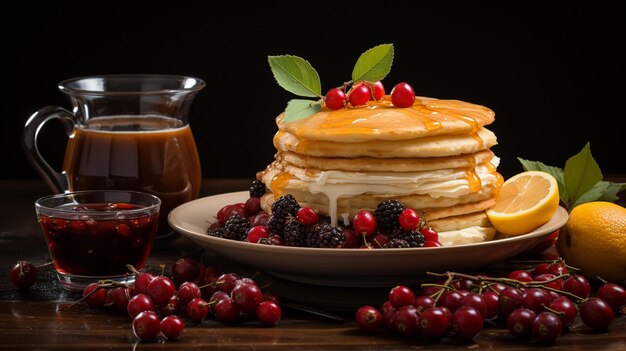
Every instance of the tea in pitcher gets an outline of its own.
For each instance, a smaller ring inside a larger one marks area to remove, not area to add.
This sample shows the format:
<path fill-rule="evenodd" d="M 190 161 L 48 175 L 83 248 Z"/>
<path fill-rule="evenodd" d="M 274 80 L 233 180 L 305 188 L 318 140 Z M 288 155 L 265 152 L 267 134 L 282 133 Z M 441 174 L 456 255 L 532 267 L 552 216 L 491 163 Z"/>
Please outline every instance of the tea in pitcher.
<path fill-rule="evenodd" d="M 159 236 L 171 230 L 167 223 L 167 214 L 178 205 L 196 198 L 199 194 L 201 182 L 201 171 L 197 149 L 190 127 L 178 119 L 152 115 L 122 116 L 100 117 L 89 120 L 83 125 L 77 125 L 67 145 L 64 163 L 64 168 L 71 191 L 91 189 L 111 189 L 143 191 L 157 196 L 162 200 L 159 228 Z"/>

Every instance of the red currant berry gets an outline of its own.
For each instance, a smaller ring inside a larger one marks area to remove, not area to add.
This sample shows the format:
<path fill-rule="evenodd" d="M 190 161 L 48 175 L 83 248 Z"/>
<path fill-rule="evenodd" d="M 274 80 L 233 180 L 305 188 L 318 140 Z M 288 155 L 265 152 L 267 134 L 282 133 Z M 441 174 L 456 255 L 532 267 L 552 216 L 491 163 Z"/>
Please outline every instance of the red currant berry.
<path fill-rule="evenodd" d="M 343 107 L 346 101 L 346 95 L 344 91 L 340 88 L 331 88 L 326 94 L 324 98 L 325 105 L 330 109 L 339 109 Z"/>
<path fill-rule="evenodd" d="M 406 305 L 399 308 L 394 312 L 391 323 L 391 328 L 398 334 L 402 336 L 412 336 L 418 334 L 419 317 L 416 308 L 411 305 Z"/>
<path fill-rule="evenodd" d="M 611 307 L 616 314 L 626 305 L 626 289 L 616 284 L 608 283 L 603 285 L 599 288 L 597 292 L 596 297 L 601 299 L 611 306 Z"/>
<path fill-rule="evenodd" d="M 148 294 L 156 305 L 162 305 L 166 304 L 176 291 L 175 285 L 170 278 L 163 276 L 158 276 L 149 283 L 147 287 L 147 296 Z"/>
<path fill-rule="evenodd" d="M 431 307 L 433 308 L 428 308 L 421 313 L 419 321 L 419 330 L 420 334 L 430 338 L 438 338 L 443 337 L 446 333 L 449 327 L 450 323 L 450 319 L 448 315 L 442 308 L 438 307 Z"/>
<path fill-rule="evenodd" d="M 369 101 L 372 94 L 370 88 L 365 84 L 360 83 L 352 87 L 352 88 L 348 94 L 348 99 L 351 105 L 355 107 L 365 105 Z"/>
<path fill-rule="evenodd" d="M 516 337 L 520 338 L 524 340 L 528 339 L 532 333 L 532 324 L 536 317 L 535 312 L 531 310 L 523 308 L 519 308 L 512 311 L 507 318 L 507 326 L 510 334 Z"/>
<path fill-rule="evenodd" d="M 550 312 L 542 312 L 536 316 L 531 326 L 532 336 L 538 340 L 544 342 L 548 342 L 553 341 L 561 335 L 562 329 L 562 325 L 561 321 L 554 313 Z"/>
<path fill-rule="evenodd" d="M 507 278 L 517 280 L 521 282 L 529 282 L 533 280 L 532 276 L 528 271 L 524 270 L 517 270 L 510 272 L 507 276 Z"/>
<path fill-rule="evenodd" d="M 357 325 L 361 331 L 368 333 L 372 333 L 377 331 L 383 324 L 383 317 L 381 313 L 373 306 L 366 305 L 360 307 L 356 312 L 355 316 Z"/>
<path fill-rule="evenodd" d="M 424 236 L 426 242 L 431 241 L 438 242 L 438 233 L 434 229 L 427 227 L 420 229 L 420 233 Z"/>
<path fill-rule="evenodd" d="M 90 307 L 101 307 L 105 304 L 107 296 L 107 289 L 103 288 L 97 283 L 90 283 L 83 291 L 83 301 Z"/>
<path fill-rule="evenodd" d="M 549 297 L 545 290 L 538 288 L 530 288 L 523 292 L 521 303 L 523 307 L 532 310 L 536 313 L 544 312 L 544 306 L 549 305 Z"/>
<path fill-rule="evenodd" d="M 403 210 L 399 217 L 399 223 L 402 229 L 406 231 L 412 231 L 418 228 L 421 219 L 418 213 L 414 210 L 410 208 L 406 208 L 408 209 Z"/>
<path fill-rule="evenodd" d="M 588 297 L 591 291 L 591 288 L 589 283 L 585 277 L 581 275 L 573 275 L 566 279 L 563 286 L 563 290 L 571 293 L 581 298 L 585 298 Z"/>
<path fill-rule="evenodd" d="M 374 237 L 371 242 L 371 245 L 375 248 L 383 248 L 388 241 L 389 241 L 389 237 L 385 234 L 380 232 L 378 232 Z"/>
<path fill-rule="evenodd" d="M 260 198 L 256 197 L 251 197 L 247 199 L 244 205 L 245 211 L 248 216 L 256 216 L 262 209 L 260 203 Z"/>
<path fill-rule="evenodd" d="M 447 290 L 441 294 L 437 302 L 437 306 L 441 306 L 447 308 L 453 313 L 462 306 L 460 301 L 463 299 L 463 295 L 459 291 L 451 290 Z"/>
<path fill-rule="evenodd" d="M 160 331 L 160 321 L 158 316 L 155 312 L 151 311 L 145 311 L 138 314 L 133 320 L 132 325 L 132 329 L 133 333 L 136 337 L 142 341 L 147 341 L 154 340 Z"/>
<path fill-rule="evenodd" d="M 487 311 L 487 304 L 484 298 L 481 294 L 473 293 L 469 293 L 460 300 L 461 306 L 467 306 L 474 307 L 485 319 Z"/>
<path fill-rule="evenodd" d="M 258 225 L 260 226 L 254 226 L 248 230 L 248 232 L 246 240 L 247 241 L 251 243 L 258 243 L 258 241 L 262 238 L 268 238 L 270 234 L 268 227 L 263 225 Z"/>
<path fill-rule="evenodd" d="M 107 295 L 106 300 L 104 306 L 111 307 L 119 311 L 126 311 L 130 299 L 131 297 L 129 288 L 119 287 L 115 287 L 107 290 Z"/>
<path fill-rule="evenodd" d="M 468 306 L 462 306 L 452 313 L 452 328 L 456 335 L 460 337 L 469 339 L 472 338 L 482 330 L 484 321 L 483 316 L 475 308 Z"/>
<path fill-rule="evenodd" d="M 473 284 L 472 280 L 468 279 L 457 279 L 453 281 L 452 281 L 451 285 L 457 290 L 462 290 L 467 291 L 471 290 L 474 284 Z"/>
<path fill-rule="evenodd" d="M 415 296 L 411 289 L 405 286 L 400 285 L 391 289 L 388 296 L 388 299 L 392 305 L 396 308 L 401 308 L 399 307 L 405 306 L 412 305 L 415 299 Z"/>
<path fill-rule="evenodd" d="M 415 94 L 413 89 L 408 83 L 402 82 L 395 85 L 391 92 L 391 100 L 393 105 L 397 107 L 404 108 L 412 106 L 415 100 Z"/>
<path fill-rule="evenodd" d="M 374 100 L 379 101 L 383 98 L 385 94 L 385 90 L 384 86 L 381 81 L 376 81 L 372 86 Z"/>
<path fill-rule="evenodd" d="M 282 315 L 282 311 L 279 305 L 272 301 L 262 301 L 259 305 L 256 311 L 256 315 L 260 322 L 266 325 L 274 325 L 280 321 Z"/>
<path fill-rule="evenodd" d="M 342 247 L 343 248 L 357 248 L 361 246 L 361 236 L 356 234 L 355 231 L 350 228 L 344 227 L 342 227 L 345 237 Z"/>
<path fill-rule="evenodd" d="M 521 306 L 521 303 L 523 295 L 518 289 L 511 287 L 507 287 L 500 292 L 498 303 L 498 314 L 503 318 L 507 318 L 510 313 L 515 309 Z"/>
<path fill-rule="evenodd" d="M 218 302 L 217 303 L 214 308 L 214 311 L 216 319 L 222 322 L 227 323 L 233 323 L 237 321 L 240 315 L 240 310 L 238 306 L 233 299 L 229 297 L 225 297 Z"/>
<path fill-rule="evenodd" d="M 212 314 L 216 313 L 215 312 L 215 305 L 220 301 L 225 298 L 229 297 L 230 296 L 226 293 L 222 291 L 216 291 L 216 292 L 212 294 L 208 302 L 209 306 L 209 312 Z"/>
<path fill-rule="evenodd" d="M 216 284 L 219 290 L 223 291 L 227 293 L 230 293 L 237 284 L 238 278 L 238 276 L 234 273 L 227 273 L 223 274 L 217 279 Z"/>
<path fill-rule="evenodd" d="M 147 287 L 150 282 L 155 278 L 152 274 L 145 272 L 136 276 L 133 286 L 136 294 L 147 294 Z"/>
<path fill-rule="evenodd" d="M 129 314 L 132 318 L 136 317 L 140 313 L 146 311 L 154 311 L 155 308 L 150 297 L 144 294 L 137 294 L 130 299 L 127 306 L 127 310 Z"/>
<path fill-rule="evenodd" d="M 419 295 L 421 296 L 416 296 L 414 300 L 413 305 L 418 311 L 418 313 L 420 313 L 425 310 L 427 309 L 435 306 L 436 302 L 431 296 L 425 295 Z"/>
<path fill-rule="evenodd" d="M 201 297 L 201 291 L 199 287 L 193 282 L 187 281 L 180 285 L 177 295 L 180 300 L 180 303 L 186 306 L 192 299 L 196 298 Z"/>
<path fill-rule="evenodd" d="M 218 220 L 223 226 L 229 218 L 234 214 L 238 214 L 245 218 L 248 217 L 246 212 L 244 203 L 236 203 L 238 204 L 233 204 L 225 206 L 219 210 L 216 216 Z"/>
<path fill-rule="evenodd" d="M 369 236 L 373 236 L 376 232 L 376 223 L 375 216 L 371 212 L 364 210 L 360 210 L 355 216 L 353 222 L 353 228 L 356 233 L 360 235 Z"/>
<path fill-rule="evenodd" d="M 184 322 L 179 316 L 175 315 L 169 315 L 164 318 L 160 323 L 160 329 L 164 336 L 168 339 L 174 339 L 178 337 L 183 334 L 184 330 Z"/>
<path fill-rule="evenodd" d="M 555 275 L 550 273 L 546 273 L 544 274 L 538 275 L 533 277 L 534 282 L 535 281 L 546 282 L 544 286 L 559 290 L 563 290 L 564 286 L 564 283 L 563 279 L 556 279 Z"/>
<path fill-rule="evenodd" d="M 319 216 L 317 212 L 313 209 L 309 207 L 301 207 L 297 212 L 296 216 L 297 216 L 298 221 L 306 225 L 312 225 L 317 223 L 319 219 Z"/>
<path fill-rule="evenodd" d="M 584 324 L 596 330 L 605 330 L 611 324 L 615 317 L 611 306 L 601 299 L 597 298 L 588 298 L 580 306 L 580 310 L 579 310 L 581 318 Z"/>
<path fill-rule="evenodd" d="M 393 316 L 396 310 L 396 308 L 392 305 L 390 301 L 386 300 L 381 306 L 379 310 L 383 316 L 383 322 L 385 326 L 390 327 L 391 327 L 391 324 Z"/>
<path fill-rule="evenodd" d="M 189 258 L 181 258 L 174 263 L 171 268 L 172 276 L 172 280 L 177 286 L 187 281 L 193 281 L 199 276 L 201 268 L 201 264 L 197 261 L 193 259 Z"/>
<path fill-rule="evenodd" d="M 263 300 L 263 294 L 257 285 L 243 283 L 238 285 L 233 289 L 231 293 L 231 297 L 236 304 L 239 308 L 241 312 L 248 313 L 255 313 L 258 306 Z"/>
<path fill-rule="evenodd" d="M 206 318 L 209 312 L 209 305 L 204 299 L 200 298 L 194 298 L 188 303 L 187 308 L 187 314 L 190 319 L 196 322 L 200 322 Z"/>
<path fill-rule="evenodd" d="M 568 326 L 572 324 L 575 319 L 577 312 L 575 305 L 565 296 L 561 296 L 555 300 L 550 303 L 549 308 L 556 312 L 560 312 L 559 317 L 561 321 L 564 326 Z"/>
<path fill-rule="evenodd" d="M 175 315 L 179 313 L 181 309 L 182 306 L 179 297 L 175 293 L 169 300 L 165 305 L 160 306 L 159 310 L 158 311 L 161 316 Z"/>
<path fill-rule="evenodd" d="M 10 270 L 9 278 L 11 283 L 17 288 L 21 290 L 25 290 L 31 287 L 35 283 L 37 279 L 38 271 L 36 267 L 31 262 L 25 261 L 18 261 L 16 265 Z"/>
<path fill-rule="evenodd" d="M 484 317 L 487 319 L 492 319 L 498 316 L 498 303 L 499 295 L 493 291 L 489 290 L 482 293 L 484 299 L 487 307 Z"/>

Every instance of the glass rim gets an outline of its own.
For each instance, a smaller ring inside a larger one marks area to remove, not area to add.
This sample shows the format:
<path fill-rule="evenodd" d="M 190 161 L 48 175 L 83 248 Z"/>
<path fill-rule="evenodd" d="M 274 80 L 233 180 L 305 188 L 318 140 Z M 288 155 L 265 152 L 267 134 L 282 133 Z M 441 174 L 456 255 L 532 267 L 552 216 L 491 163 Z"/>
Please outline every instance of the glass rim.
<path fill-rule="evenodd" d="M 75 77 L 63 80 L 57 86 L 60 91 L 69 95 L 92 95 L 101 96 L 124 95 L 153 95 L 179 93 L 186 93 L 197 92 L 203 89 L 206 85 L 204 80 L 196 77 L 183 75 L 153 74 L 107 74 L 103 75 L 91 75 Z M 89 80 L 116 81 L 120 82 L 126 80 L 139 82 L 156 81 L 160 80 L 164 82 L 192 82 L 189 86 L 185 85 L 177 88 L 166 88 L 152 89 L 143 91 L 126 89 L 122 90 L 88 89 L 71 86 L 82 81 L 87 81 Z"/>
<path fill-rule="evenodd" d="M 76 196 L 82 196 L 104 194 L 111 194 L 115 193 L 122 194 L 127 194 L 144 197 L 150 200 L 150 204 L 139 208 L 131 209 L 122 209 L 115 211 L 87 211 L 90 215 L 107 217 L 122 212 L 127 215 L 143 215 L 147 212 L 159 211 L 162 202 L 160 198 L 154 195 L 148 193 L 128 190 L 85 190 L 81 191 L 73 191 L 43 196 L 35 200 L 35 206 L 37 210 L 52 211 L 59 214 L 76 215 L 83 212 L 72 209 L 68 209 L 56 207 L 48 206 L 42 203 L 49 200 L 68 198 Z"/>

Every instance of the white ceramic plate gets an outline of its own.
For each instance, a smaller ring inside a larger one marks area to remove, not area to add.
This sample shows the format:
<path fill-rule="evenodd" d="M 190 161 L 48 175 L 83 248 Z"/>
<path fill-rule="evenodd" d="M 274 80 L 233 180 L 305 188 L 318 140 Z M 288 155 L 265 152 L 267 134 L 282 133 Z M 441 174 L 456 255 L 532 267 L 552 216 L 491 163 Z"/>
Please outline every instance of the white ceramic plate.
<path fill-rule="evenodd" d="M 237 263 L 265 271 L 278 277 L 298 282 L 334 286 L 359 286 L 366 287 L 385 286 L 413 281 L 418 277 L 424 276 L 425 272 L 470 271 L 512 257 L 537 244 L 552 232 L 560 228 L 566 223 L 568 215 L 565 209 L 560 207 L 550 221 L 533 232 L 515 237 L 494 240 L 481 243 L 433 248 L 414 248 L 369 250 L 355 249 L 325 249 L 264 245 L 237 241 L 209 236 L 206 231 L 210 224 L 216 220 L 214 215 L 225 205 L 246 201 L 249 195 L 247 191 L 205 197 L 180 205 L 169 213 L 168 219 L 171 227 L 197 244 Z"/>

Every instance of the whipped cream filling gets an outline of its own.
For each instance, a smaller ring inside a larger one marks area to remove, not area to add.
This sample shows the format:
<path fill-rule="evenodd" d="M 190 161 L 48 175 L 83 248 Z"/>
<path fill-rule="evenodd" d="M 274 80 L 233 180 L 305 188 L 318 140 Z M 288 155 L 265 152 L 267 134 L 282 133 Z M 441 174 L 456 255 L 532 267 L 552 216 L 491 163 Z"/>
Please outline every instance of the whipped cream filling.
<path fill-rule="evenodd" d="M 438 233 L 438 240 L 443 246 L 447 246 L 477 243 L 492 240 L 495 234 L 495 230 L 490 227 L 473 226 L 473 227 L 464 228 L 461 230 L 453 230 Z"/>
<path fill-rule="evenodd" d="M 313 176 L 305 174 L 296 175 L 300 179 L 309 183 L 309 191 L 314 194 L 322 193 L 329 198 L 329 213 L 333 224 L 337 224 L 337 200 L 342 197 L 364 194 L 399 196 L 417 194 L 427 194 L 435 198 L 442 197 L 458 197 L 472 192 L 472 177 L 469 171 L 461 169 L 445 169 L 441 170 L 416 172 L 366 172 L 323 171 Z M 495 157 L 490 161 L 492 167 L 483 164 L 475 166 L 474 171 L 480 182 L 480 187 L 496 182 L 497 178 L 492 171 L 499 163 L 499 158 Z"/>

